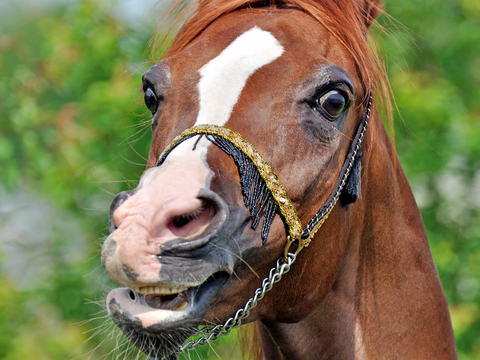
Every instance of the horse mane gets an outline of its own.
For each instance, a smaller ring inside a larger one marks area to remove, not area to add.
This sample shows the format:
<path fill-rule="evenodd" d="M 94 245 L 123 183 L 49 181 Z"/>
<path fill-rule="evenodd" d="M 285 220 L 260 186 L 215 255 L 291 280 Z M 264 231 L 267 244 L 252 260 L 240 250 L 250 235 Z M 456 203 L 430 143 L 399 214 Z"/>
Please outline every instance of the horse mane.
<path fill-rule="evenodd" d="M 348 1 L 330 0 L 214 0 L 172 0 L 171 6 L 166 19 L 175 19 L 166 33 L 162 25 L 150 43 L 153 55 L 157 49 L 166 49 L 161 57 L 168 57 L 179 53 L 197 38 L 209 25 L 222 16 L 240 9 L 261 7 L 274 9 L 293 8 L 303 11 L 321 23 L 347 50 L 355 61 L 365 97 L 372 91 L 377 104 L 386 111 L 391 138 L 394 139 L 393 128 L 393 115 L 391 103 L 392 98 L 391 91 L 384 64 L 379 57 L 373 44 L 369 42 L 369 35 L 368 30 L 370 25 L 376 25 L 375 18 L 383 12 L 376 0 L 352 0 Z M 244 358 L 259 360 L 263 358 L 257 326 L 253 324 L 241 329 L 239 338 Z M 172 33 L 176 33 L 172 39 Z"/>
<path fill-rule="evenodd" d="M 257 324 L 256 322 L 252 322 L 241 326 L 238 330 L 238 336 L 243 360 L 263 360 L 263 351 L 260 340 L 260 336 Z"/>

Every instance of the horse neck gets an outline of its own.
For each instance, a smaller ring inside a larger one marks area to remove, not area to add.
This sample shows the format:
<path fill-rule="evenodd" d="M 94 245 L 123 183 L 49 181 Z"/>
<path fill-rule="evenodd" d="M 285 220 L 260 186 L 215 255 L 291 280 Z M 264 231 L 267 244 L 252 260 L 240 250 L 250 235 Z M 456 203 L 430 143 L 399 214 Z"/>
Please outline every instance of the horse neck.
<path fill-rule="evenodd" d="M 265 354 L 274 354 L 270 358 L 279 358 L 279 350 L 285 359 L 339 359 L 422 358 L 449 359 L 456 358 L 454 340 L 447 305 L 430 251 L 422 219 L 410 188 L 382 122 L 377 115 L 372 118 L 363 146 L 362 199 L 351 205 L 353 213 L 350 223 L 349 237 L 341 266 L 332 288 L 310 315 L 299 322 L 291 324 L 279 323 L 267 323 L 259 324 Z"/>

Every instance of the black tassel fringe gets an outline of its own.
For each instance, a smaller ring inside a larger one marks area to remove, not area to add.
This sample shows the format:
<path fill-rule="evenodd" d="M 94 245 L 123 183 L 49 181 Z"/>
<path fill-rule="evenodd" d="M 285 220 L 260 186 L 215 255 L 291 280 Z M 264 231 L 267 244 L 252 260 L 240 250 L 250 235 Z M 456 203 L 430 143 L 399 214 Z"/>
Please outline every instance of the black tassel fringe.
<path fill-rule="evenodd" d="M 361 198 L 361 160 L 362 152 L 360 148 L 356 155 L 352 168 L 345 185 L 340 196 L 340 201 L 343 206 L 356 202 L 357 198 Z"/>
<path fill-rule="evenodd" d="M 238 169 L 244 202 L 249 211 L 252 218 L 251 228 L 254 230 L 258 227 L 263 214 L 263 223 L 261 233 L 262 243 L 265 243 L 268 236 L 271 225 L 275 216 L 278 212 L 278 208 L 273 197 L 267 187 L 265 182 L 260 175 L 253 162 L 240 150 L 231 143 L 220 136 L 208 134 L 207 138 L 225 152 L 232 157 Z"/>

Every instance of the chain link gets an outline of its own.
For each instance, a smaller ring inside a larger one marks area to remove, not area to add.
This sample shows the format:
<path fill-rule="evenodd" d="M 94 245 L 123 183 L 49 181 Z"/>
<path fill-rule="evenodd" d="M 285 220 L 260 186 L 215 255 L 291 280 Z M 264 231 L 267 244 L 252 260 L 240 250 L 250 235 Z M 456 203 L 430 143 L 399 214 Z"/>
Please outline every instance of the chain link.
<path fill-rule="evenodd" d="M 244 308 L 238 310 L 235 315 L 227 320 L 224 325 L 206 326 L 199 330 L 195 335 L 202 334 L 203 336 L 196 340 L 190 340 L 177 349 L 176 353 L 180 354 L 186 350 L 192 350 L 198 346 L 204 346 L 210 342 L 218 340 L 219 336 L 228 335 L 231 331 L 231 330 L 240 326 L 243 319 L 249 316 L 251 309 L 255 308 L 260 300 L 264 297 L 265 293 L 271 290 L 274 284 L 280 281 L 283 275 L 289 271 L 291 266 L 296 261 L 296 256 L 292 253 L 288 253 L 286 260 L 283 256 L 277 260 L 276 267 L 272 268 L 269 273 L 269 276 L 263 280 L 261 287 L 256 289 L 254 296 L 248 300 Z"/>

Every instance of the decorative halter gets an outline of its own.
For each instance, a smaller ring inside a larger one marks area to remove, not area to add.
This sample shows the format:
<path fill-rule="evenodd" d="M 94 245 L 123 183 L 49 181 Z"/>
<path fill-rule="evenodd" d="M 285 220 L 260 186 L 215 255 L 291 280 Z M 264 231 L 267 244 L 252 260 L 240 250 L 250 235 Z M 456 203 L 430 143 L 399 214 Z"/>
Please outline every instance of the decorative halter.
<path fill-rule="evenodd" d="M 308 246 L 317 232 L 326 220 L 339 198 L 344 205 L 355 201 L 359 195 L 361 146 L 368 125 L 372 103 L 372 95 L 370 91 L 367 99 L 364 113 L 334 189 L 327 201 L 319 210 L 303 230 L 301 222 L 291 201 L 269 165 L 251 143 L 243 139 L 240 134 L 225 127 L 207 124 L 190 127 L 172 141 L 159 158 L 156 166 L 160 166 L 172 150 L 182 142 L 195 136 L 199 136 L 195 144 L 194 150 L 202 135 L 232 157 L 238 168 L 244 201 L 252 217 L 252 228 L 256 229 L 259 224 L 262 213 L 264 218 L 261 233 L 262 241 L 265 242 L 272 222 L 276 213 L 280 214 L 286 226 L 287 232 L 287 240 L 284 252 L 284 256 L 277 260 L 276 266 L 270 270 L 269 277 L 263 280 L 262 287 L 257 289 L 253 298 L 248 301 L 243 309 L 239 309 L 233 317 L 226 321 L 225 325 L 205 326 L 194 335 L 203 334 L 199 339 L 189 341 L 179 348 L 175 354 L 164 359 L 171 360 L 185 350 L 192 350 L 198 345 L 204 346 L 210 341 L 216 341 L 220 335 L 227 335 L 232 329 L 241 325 L 241 321 L 249 315 L 249 311 L 253 308 L 282 276 L 289 271 L 299 252 L 304 248 Z M 296 246 L 295 250 L 291 252 L 292 245 Z"/>

